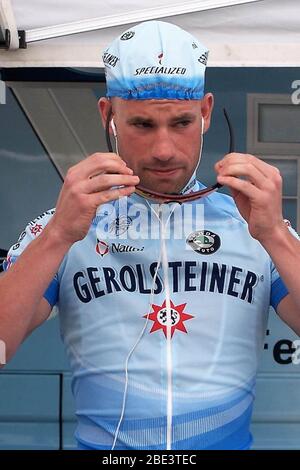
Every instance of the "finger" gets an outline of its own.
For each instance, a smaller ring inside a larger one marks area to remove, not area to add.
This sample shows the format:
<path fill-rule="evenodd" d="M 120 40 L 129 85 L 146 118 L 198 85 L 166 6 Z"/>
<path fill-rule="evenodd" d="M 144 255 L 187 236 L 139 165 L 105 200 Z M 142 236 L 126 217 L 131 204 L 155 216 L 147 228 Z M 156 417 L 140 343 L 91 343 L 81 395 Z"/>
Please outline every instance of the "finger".
<path fill-rule="evenodd" d="M 112 167 L 112 171 L 117 167 L 113 166 L 117 164 L 121 173 L 122 169 L 127 168 L 126 164 L 118 155 L 111 153 L 96 153 L 78 163 L 78 164 L 72 167 L 68 170 L 67 177 L 71 177 L 73 179 L 84 179 L 99 173 L 103 172 L 107 172 L 108 168 Z"/>
<path fill-rule="evenodd" d="M 274 166 L 269 164 L 258 158 L 251 155 L 248 155 L 249 159 L 254 166 L 263 173 L 266 177 L 270 178 L 275 177 L 280 175 L 280 172 L 277 167 Z"/>
<path fill-rule="evenodd" d="M 242 163 L 233 163 L 221 168 L 219 174 L 221 176 L 226 176 L 245 177 L 258 188 L 263 190 L 267 186 L 269 181 L 261 171 L 256 168 L 253 164 L 244 162 Z"/>
<path fill-rule="evenodd" d="M 138 176 L 132 175 L 104 174 L 93 177 L 92 179 L 86 179 L 83 183 L 81 189 L 84 193 L 88 194 L 93 193 L 104 191 L 115 186 L 136 186 L 140 181 Z"/>
<path fill-rule="evenodd" d="M 251 164 L 264 174 L 265 177 L 270 178 L 275 178 L 280 175 L 280 171 L 275 167 L 250 154 L 232 153 L 227 155 L 216 164 L 216 171 L 220 170 L 223 167 L 225 167 L 233 162 L 238 163 L 246 163 Z"/>
<path fill-rule="evenodd" d="M 98 167 L 98 171 L 95 167 L 94 171 L 89 174 L 88 178 L 91 179 L 100 175 L 107 174 L 118 174 L 131 175 L 133 174 L 133 170 L 129 168 L 121 162 L 112 160 L 108 160 L 103 162 L 102 161 L 101 167 Z M 86 180 L 87 178 L 88 177 L 83 178 Z"/>
<path fill-rule="evenodd" d="M 80 190 L 86 191 L 86 184 L 93 179 L 98 176 L 106 174 L 111 174 L 132 175 L 133 171 L 126 166 L 121 164 L 117 161 L 110 160 L 102 163 L 101 166 L 94 167 L 94 174 L 89 174 L 83 171 L 79 173 L 78 168 L 74 171 L 69 171 L 66 177 L 65 182 L 65 186 L 71 188 L 77 187 L 77 191 Z"/>
<path fill-rule="evenodd" d="M 221 184 L 227 186 L 232 189 L 240 192 L 252 200 L 260 198 L 262 194 L 262 191 L 249 181 L 230 176 L 222 176 L 218 175 L 217 177 L 217 181 Z"/>
<path fill-rule="evenodd" d="M 94 193 L 90 196 L 91 198 L 91 204 L 96 208 L 102 204 L 127 196 L 130 196 L 135 190 L 135 186 L 126 186 L 126 187 L 107 190 L 99 193 Z"/>

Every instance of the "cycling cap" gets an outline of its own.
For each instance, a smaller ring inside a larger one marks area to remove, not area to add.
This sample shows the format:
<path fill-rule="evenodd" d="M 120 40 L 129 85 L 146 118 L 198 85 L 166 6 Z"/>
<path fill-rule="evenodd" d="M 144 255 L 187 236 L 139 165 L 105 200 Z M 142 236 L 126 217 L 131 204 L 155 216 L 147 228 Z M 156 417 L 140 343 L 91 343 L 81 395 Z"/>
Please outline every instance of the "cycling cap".
<path fill-rule="evenodd" d="M 110 44 L 103 54 L 103 61 L 105 69 L 108 97 L 119 97 L 126 100 L 167 99 L 198 100 L 203 98 L 204 92 L 204 81 L 208 52 L 207 48 L 200 43 L 196 38 L 176 25 L 160 21 L 147 21 L 127 30 Z"/>

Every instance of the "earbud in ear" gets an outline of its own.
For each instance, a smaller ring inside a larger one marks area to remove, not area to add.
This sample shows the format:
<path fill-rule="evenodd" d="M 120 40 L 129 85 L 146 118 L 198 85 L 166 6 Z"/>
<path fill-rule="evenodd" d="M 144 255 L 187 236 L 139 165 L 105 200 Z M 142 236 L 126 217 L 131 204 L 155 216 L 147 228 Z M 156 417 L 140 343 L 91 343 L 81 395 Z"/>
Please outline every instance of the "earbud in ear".
<path fill-rule="evenodd" d="M 117 133 L 113 118 L 111 120 L 111 126 L 113 133 L 113 134 L 115 138 L 117 137 Z"/>
<path fill-rule="evenodd" d="M 201 117 L 201 135 L 205 134 L 204 133 L 204 125 L 205 127 L 204 119 L 205 118 Z"/>

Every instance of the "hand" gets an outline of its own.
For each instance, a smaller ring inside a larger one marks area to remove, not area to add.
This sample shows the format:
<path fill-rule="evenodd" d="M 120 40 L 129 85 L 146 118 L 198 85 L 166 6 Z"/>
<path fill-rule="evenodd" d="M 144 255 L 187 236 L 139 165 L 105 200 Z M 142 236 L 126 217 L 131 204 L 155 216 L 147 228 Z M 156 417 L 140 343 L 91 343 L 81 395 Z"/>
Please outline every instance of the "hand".
<path fill-rule="evenodd" d="M 133 171 L 127 167 L 125 162 L 117 155 L 112 153 L 96 153 L 69 169 L 66 176 L 65 181 L 59 196 L 55 214 L 49 224 L 52 230 L 64 241 L 70 245 L 79 240 L 84 238 L 88 231 L 92 221 L 96 214 L 97 208 L 102 204 L 129 195 L 134 192 L 136 186 L 139 182 L 139 178 L 133 175 Z M 121 186 L 124 188 L 110 189 L 114 186 Z"/>
<path fill-rule="evenodd" d="M 214 166 L 217 173 L 217 181 L 221 184 L 229 187 L 238 209 L 244 219 L 247 221 L 250 234 L 262 243 L 274 233 L 279 230 L 287 230 L 282 215 L 282 179 L 278 169 L 266 163 L 252 155 L 236 153 L 232 153 L 227 155 Z"/>

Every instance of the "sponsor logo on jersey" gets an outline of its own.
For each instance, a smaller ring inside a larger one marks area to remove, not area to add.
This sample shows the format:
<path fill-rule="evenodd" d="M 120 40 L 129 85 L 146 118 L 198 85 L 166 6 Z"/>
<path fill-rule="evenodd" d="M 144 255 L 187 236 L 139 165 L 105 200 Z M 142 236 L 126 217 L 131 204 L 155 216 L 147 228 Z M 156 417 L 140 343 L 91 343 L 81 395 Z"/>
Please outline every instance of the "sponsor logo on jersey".
<path fill-rule="evenodd" d="M 135 33 L 134 31 L 130 31 L 126 32 L 119 38 L 124 41 L 127 40 L 132 39 L 130 38 L 134 37 Z"/>
<path fill-rule="evenodd" d="M 120 216 L 115 219 L 109 226 L 109 233 L 113 233 L 117 236 L 121 235 L 127 231 L 129 227 L 132 223 L 132 219 L 128 216 Z"/>
<path fill-rule="evenodd" d="M 113 254 L 114 253 L 123 253 L 136 252 L 140 252 L 144 251 L 144 246 L 140 248 L 132 246 L 133 245 L 126 245 L 119 243 L 113 243 L 109 246 L 105 241 L 99 240 L 97 240 L 96 249 L 96 251 L 102 258 L 110 252 Z"/>
<path fill-rule="evenodd" d="M 12 256 L 8 256 L 6 260 L 3 264 L 4 270 L 8 270 L 11 266 L 13 263 L 13 258 Z"/>
<path fill-rule="evenodd" d="M 30 227 L 30 232 L 35 236 L 36 236 L 40 233 L 42 232 L 43 228 L 44 227 L 40 224 L 36 223 L 36 224 Z"/>
<path fill-rule="evenodd" d="M 171 337 L 173 337 L 175 330 L 178 330 L 187 333 L 184 322 L 195 317 L 184 312 L 185 306 L 186 308 L 186 303 L 178 305 L 174 305 L 172 301 L 170 301 L 170 314 L 168 315 L 166 304 L 165 300 L 161 306 L 153 304 L 152 305 L 153 312 L 149 314 L 144 315 L 144 318 L 149 318 L 153 323 L 150 333 L 160 330 L 162 330 L 167 339 L 167 332 L 168 322 L 171 326 Z"/>
<path fill-rule="evenodd" d="M 102 57 L 103 59 L 103 63 L 112 67 L 115 67 L 120 59 L 118 57 L 111 54 L 107 52 L 105 52 Z"/>
<path fill-rule="evenodd" d="M 199 62 L 206 66 L 207 64 L 208 56 L 208 52 L 203 53 L 198 59 L 198 63 Z"/>
<path fill-rule="evenodd" d="M 39 222 L 47 216 L 50 216 L 54 214 L 55 213 L 55 209 L 51 209 L 51 210 L 46 211 L 30 222 L 29 221 L 29 226 L 33 226 L 38 222 Z"/>
<path fill-rule="evenodd" d="M 23 231 L 20 235 L 18 241 L 19 242 L 20 242 L 24 239 L 26 235 L 26 231 Z"/>
<path fill-rule="evenodd" d="M 239 267 L 216 263 L 189 261 L 173 261 L 168 263 L 169 279 L 171 292 L 181 294 L 193 292 L 205 292 L 217 295 L 225 295 L 250 304 L 254 302 L 256 288 L 259 284 L 259 275 Z M 161 265 L 157 270 L 157 261 L 149 264 L 126 264 L 115 268 L 110 262 L 107 266 L 94 266 L 84 267 L 73 275 L 73 284 L 77 297 L 81 302 L 86 303 L 106 295 L 128 292 L 149 295 L 152 291 L 155 295 L 164 292 L 164 283 L 161 271 Z"/>
<path fill-rule="evenodd" d="M 196 252 L 200 254 L 204 254 L 205 255 L 215 253 L 220 247 L 221 243 L 219 235 L 211 231 L 205 230 L 199 230 L 194 232 L 189 235 L 186 241 L 189 246 Z"/>
<path fill-rule="evenodd" d="M 109 250 L 109 246 L 105 241 L 97 240 L 96 248 L 96 252 L 102 257 L 104 257 L 107 253 L 108 255 Z"/>
<path fill-rule="evenodd" d="M 137 68 L 134 75 L 149 75 L 154 74 L 173 75 L 184 75 L 186 72 L 186 68 L 182 67 L 173 67 L 153 66 L 146 66 L 148 67 Z"/>

